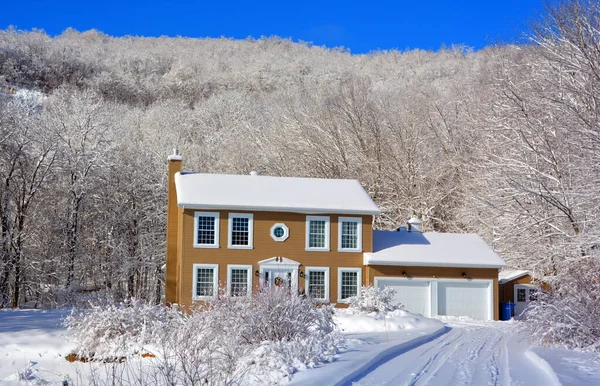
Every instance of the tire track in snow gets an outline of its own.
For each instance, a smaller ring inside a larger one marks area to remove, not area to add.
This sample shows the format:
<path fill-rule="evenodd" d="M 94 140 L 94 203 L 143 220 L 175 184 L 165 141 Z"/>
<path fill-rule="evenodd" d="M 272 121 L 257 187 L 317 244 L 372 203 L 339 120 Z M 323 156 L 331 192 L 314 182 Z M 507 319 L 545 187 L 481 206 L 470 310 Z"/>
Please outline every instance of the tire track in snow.
<path fill-rule="evenodd" d="M 444 335 L 391 359 L 360 379 L 356 384 L 361 386 L 374 385 L 408 385 L 412 386 L 429 385 L 484 385 L 505 386 L 520 382 L 513 379 L 510 373 L 508 340 L 513 336 L 512 328 L 506 328 L 502 325 L 450 324 L 451 331 Z M 511 356 L 516 353 L 515 361 L 521 361 L 522 353 L 511 351 Z M 537 373 L 537 369 L 533 368 L 532 372 Z"/>

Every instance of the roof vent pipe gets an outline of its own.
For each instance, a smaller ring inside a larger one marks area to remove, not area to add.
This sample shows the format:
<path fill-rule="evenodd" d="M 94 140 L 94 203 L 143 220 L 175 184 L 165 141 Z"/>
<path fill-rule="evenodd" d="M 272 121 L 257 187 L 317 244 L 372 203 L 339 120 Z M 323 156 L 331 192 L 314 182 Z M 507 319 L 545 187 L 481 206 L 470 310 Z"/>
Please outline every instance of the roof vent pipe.
<path fill-rule="evenodd" d="M 253 170 L 253 171 L 250 172 L 250 175 L 253 176 L 258 176 L 258 172 Z"/>
<path fill-rule="evenodd" d="M 414 217 L 411 217 L 407 222 L 407 230 L 410 232 L 422 232 L 422 223 L 418 218 Z"/>

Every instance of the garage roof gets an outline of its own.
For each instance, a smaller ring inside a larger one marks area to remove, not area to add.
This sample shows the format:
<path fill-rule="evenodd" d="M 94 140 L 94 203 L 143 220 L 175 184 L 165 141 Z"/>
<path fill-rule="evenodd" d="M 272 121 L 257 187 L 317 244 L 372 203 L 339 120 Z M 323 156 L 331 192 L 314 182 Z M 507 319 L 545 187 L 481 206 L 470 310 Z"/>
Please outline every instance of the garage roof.
<path fill-rule="evenodd" d="M 208 174 L 198 173 L 176 173 L 175 178 L 178 206 L 193 209 L 217 209 L 288 212 L 312 214 L 345 214 L 376 215 L 380 214 L 380 209 L 357 180 L 260 176 L 255 173 L 248 175 Z"/>
<path fill-rule="evenodd" d="M 505 262 L 497 253 L 493 251 L 481 237 L 476 234 L 443 233 L 431 232 L 420 233 L 420 232 L 399 231 L 373 231 L 373 253 L 364 253 L 364 265 L 416 266 L 484 268 L 501 268 L 506 266 Z"/>
<path fill-rule="evenodd" d="M 510 281 L 517 279 L 530 274 L 530 272 L 526 270 L 505 269 L 499 272 L 499 284 L 503 284 Z"/>

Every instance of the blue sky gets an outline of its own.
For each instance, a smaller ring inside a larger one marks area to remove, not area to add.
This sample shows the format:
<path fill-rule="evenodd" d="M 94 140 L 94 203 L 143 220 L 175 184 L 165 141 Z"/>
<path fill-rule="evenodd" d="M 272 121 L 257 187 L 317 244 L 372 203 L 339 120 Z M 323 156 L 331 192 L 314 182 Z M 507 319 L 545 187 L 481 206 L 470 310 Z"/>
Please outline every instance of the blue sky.
<path fill-rule="evenodd" d="M 216 37 L 244 38 L 276 35 L 281 37 L 307 41 L 330 47 L 344 46 L 354 53 L 364 53 L 379 49 L 408 48 L 437 49 L 444 45 L 463 44 L 479 49 L 490 44 L 516 41 L 530 19 L 538 17 L 541 7 L 541 0 L 519 0 L 389 1 L 340 1 L 288 0 L 253 2 L 247 1 L 158 1 L 154 0 L 136 1 L 39 0 L 33 1 L 7 1 L 0 9 L 0 30 L 12 25 L 18 29 L 29 30 L 33 28 L 44 29 L 49 35 L 57 35 L 69 27 L 82 31 L 95 28 L 109 35 Z"/>

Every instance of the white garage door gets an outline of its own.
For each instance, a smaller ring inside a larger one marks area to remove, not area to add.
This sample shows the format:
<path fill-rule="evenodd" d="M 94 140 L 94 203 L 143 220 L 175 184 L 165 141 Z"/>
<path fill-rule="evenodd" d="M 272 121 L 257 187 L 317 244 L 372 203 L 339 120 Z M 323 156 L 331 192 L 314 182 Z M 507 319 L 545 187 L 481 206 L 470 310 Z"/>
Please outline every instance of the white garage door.
<path fill-rule="evenodd" d="M 425 316 L 430 316 L 430 303 L 431 299 L 430 290 L 430 281 L 417 281 L 401 278 L 376 278 L 376 286 L 381 288 L 386 287 L 393 287 L 396 291 L 394 300 L 403 304 L 407 311 L 421 314 Z"/>
<path fill-rule="evenodd" d="M 464 281 L 448 282 L 440 281 L 438 284 L 438 315 L 461 316 L 468 316 L 474 319 L 483 320 L 490 319 L 491 315 L 491 300 L 490 302 L 491 287 L 489 282 L 480 282 Z"/>

